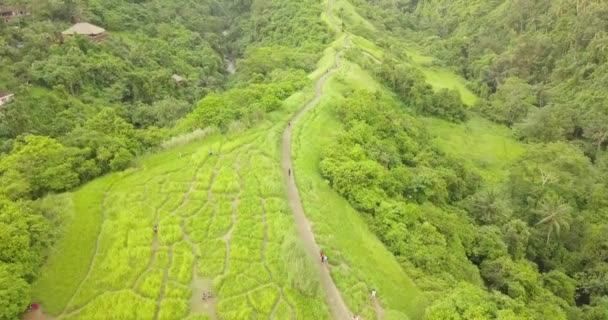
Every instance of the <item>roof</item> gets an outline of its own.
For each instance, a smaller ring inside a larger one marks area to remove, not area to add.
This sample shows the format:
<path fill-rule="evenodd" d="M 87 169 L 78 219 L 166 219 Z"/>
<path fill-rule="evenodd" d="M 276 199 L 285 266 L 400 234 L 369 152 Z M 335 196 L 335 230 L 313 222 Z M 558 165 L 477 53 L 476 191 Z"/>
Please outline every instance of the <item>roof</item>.
<path fill-rule="evenodd" d="M 28 12 L 30 11 L 26 8 L 18 7 L 12 7 L 0 6 L 0 12 Z"/>
<path fill-rule="evenodd" d="M 0 7 L 0 13 L 3 13 L 7 12 L 11 13 L 17 10 L 12 8 L 6 7 Z"/>
<path fill-rule="evenodd" d="M 87 23 L 77 23 L 68 29 L 62 32 L 62 34 L 67 35 L 79 34 L 84 35 L 95 35 L 100 34 L 105 32 L 106 30 L 100 27 Z"/>
<path fill-rule="evenodd" d="M 185 78 L 176 74 L 175 73 L 172 77 L 173 80 L 177 82 L 181 82 L 186 80 Z"/>

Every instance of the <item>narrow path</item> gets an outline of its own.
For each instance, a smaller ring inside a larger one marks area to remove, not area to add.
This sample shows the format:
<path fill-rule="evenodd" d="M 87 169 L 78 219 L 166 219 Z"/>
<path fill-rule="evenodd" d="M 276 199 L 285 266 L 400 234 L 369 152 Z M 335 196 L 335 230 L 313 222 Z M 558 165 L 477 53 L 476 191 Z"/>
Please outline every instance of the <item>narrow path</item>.
<path fill-rule="evenodd" d="M 317 81 L 315 91 L 315 97 L 301 110 L 291 119 L 291 125 L 287 126 L 283 134 L 282 143 L 282 168 L 287 175 L 286 179 L 288 195 L 288 199 L 293 213 L 298 233 L 307 251 L 312 257 L 316 257 L 320 249 L 317 244 L 309 222 L 306 217 L 294 176 L 292 160 L 292 129 L 300 118 L 319 103 L 323 94 L 323 88 L 326 81 L 340 66 L 340 60 L 343 49 L 336 53 L 335 60 L 335 65 Z M 331 277 L 329 269 L 321 264 L 317 264 L 321 278 L 321 283 L 325 291 L 328 305 L 334 320 L 349 319 L 352 314 L 347 307 Z M 330 21 L 337 27 L 338 27 L 331 13 L 331 7 L 332 1 L 329 0 L 328 4 L 327 13 Z M 348 43 L 348 35 L 344 43 Z"/>

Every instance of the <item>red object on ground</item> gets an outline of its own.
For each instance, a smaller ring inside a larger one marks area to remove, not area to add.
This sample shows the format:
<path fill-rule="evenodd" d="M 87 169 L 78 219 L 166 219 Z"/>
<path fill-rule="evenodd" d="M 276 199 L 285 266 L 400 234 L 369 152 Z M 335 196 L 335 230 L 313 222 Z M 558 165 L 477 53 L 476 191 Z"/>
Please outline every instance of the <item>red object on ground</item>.
<path fill-rule="evenodd" d="M 37 303 L 32 303 L 31 306 L 32 309 L 37 310 L 39 309 L 39 304 Z"/>

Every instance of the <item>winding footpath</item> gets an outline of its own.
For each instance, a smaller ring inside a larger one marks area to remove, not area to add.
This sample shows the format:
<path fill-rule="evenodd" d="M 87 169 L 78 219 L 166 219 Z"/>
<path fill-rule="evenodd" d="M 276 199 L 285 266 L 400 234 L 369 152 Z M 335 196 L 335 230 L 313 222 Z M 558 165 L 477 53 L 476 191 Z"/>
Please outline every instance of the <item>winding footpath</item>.
<path fill-rule="evenodd" d="M 299 119 L 319 103 L 323 94 L 323 88 L 326 81 L 340 66 L 340 60 L 343 49 L 336 53 L 334 66 L 323 75 L 316 83 L 315 98 L 311 101 L 292 118 L 290 123 L 284 131 L 282 141 L 282 167 L 286 175 L 288 198 L 294 217 L 298 233 L 307 251 L 312 257 L 316 257 L 319 251 L 319 247 L 316 242 L 311 228 L 310 223 L 306 217 L 294 176 L 292 160 L 292 130 Z M 329 269 L 319 263 L 318 267 L 322 285 L 326 294 L 327 303 L 330 309 L 333 319 L 349 319 L 352 314 L 347 307 L 331 277 Z M 331 0 L 329 1 L 327 13 L 330 20 L 336 27 L 337 25 L 331 14 Z M 348 43 L 348 35 L 344 43 Z"/>

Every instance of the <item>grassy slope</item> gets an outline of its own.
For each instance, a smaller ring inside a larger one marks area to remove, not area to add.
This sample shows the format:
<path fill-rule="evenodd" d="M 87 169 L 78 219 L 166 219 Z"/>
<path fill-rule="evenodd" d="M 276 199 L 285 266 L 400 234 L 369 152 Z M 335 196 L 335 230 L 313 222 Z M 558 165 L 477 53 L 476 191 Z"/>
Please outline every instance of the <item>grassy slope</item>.
<path fill-rule="evenodd" d="M 524 145 L 514 140 L 511 135 L 511 131 L 506 127 L 497 125 L 485 119 L 476 116 L 463 124 L 454 124 L 443 120 L 432 118 L 425 119 L 437 145 L 443 151 L 459 160 L 477 173 L 487 182 L 491 184 L 500 182 L 507 178 L 507 167 L 521 156 L 524 151 Z"/>
<path fill-rule="evenodd" d="M 307 215 L 313 223 L 317 240 L 331 258 L 333 267 L 332 274 L 346 301 L 350 305 L 352 310 L 361 314 L 367 319 L 375 318 L 373 306 L 367 297 L 371 288 L 376 288 L 380 294 L 384 309 L 401 312 L 413 318 L 419 318 L 423 311 L 424 305 L 419 291 L 401 268 L 393 256 L 367 227 L 363 217 L 342 198 L 333 191 L 321 176 L 318 166 L 320 154 L 332 137 L 332 132 L 337 132 L 340 126 L 332 112 L 332 101 L 342 98 L 343 93 L 348 90 L 379 89 L 379 85 L 356 65 L 345 62 L 338 75 L 329 80 L 321 104 L 303 118 L 296 130 L 296 138 L 294 142 L 296 175 Z M 347 79 L 344 84 L 338 79 Z"/>

